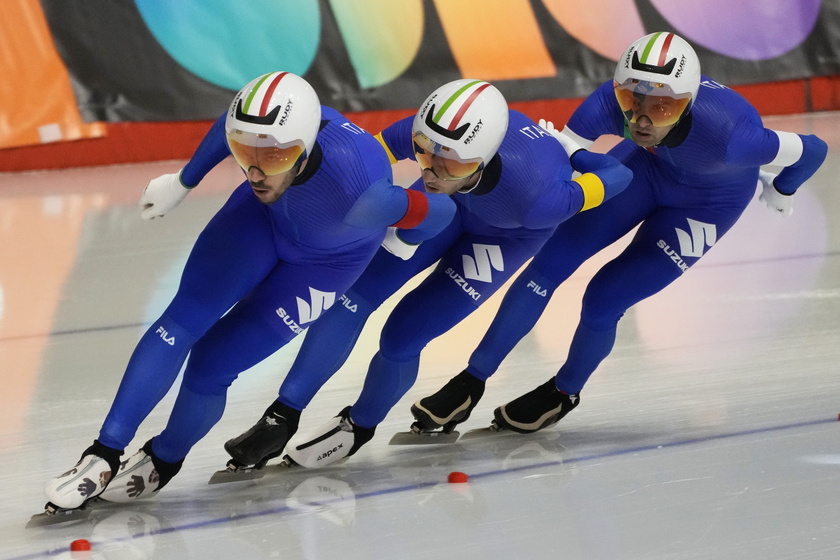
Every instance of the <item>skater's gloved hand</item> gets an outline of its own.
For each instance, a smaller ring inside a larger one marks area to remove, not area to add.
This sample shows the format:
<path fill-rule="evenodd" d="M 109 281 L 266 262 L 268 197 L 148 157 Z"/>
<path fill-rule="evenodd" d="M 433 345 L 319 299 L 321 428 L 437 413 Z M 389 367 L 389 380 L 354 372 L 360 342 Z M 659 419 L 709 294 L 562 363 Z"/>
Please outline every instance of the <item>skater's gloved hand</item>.
<path fill-rule="evenodd" d="M 551 121 L 547 121 L 544 119 L 540 119 L 538 123 L 540 127 L 544 129 L 561 144 L 570 159 L 574 153 L 585 148 L 566 135 L 556 129 Z"/>
<path fill-rule="evenodd" d="M 411 244 L 407 243 L 400 238 L 398 232 L 398 228 L 394 227 L 388 227 L 387 230 L 386 235 L 381 245 L 385 249 L 392 254 L 404 260 L 408 260 L 412 257 L 419 246 L 419 244 Z"/>
<path fill-rule="evenodd" d="M 182 183 L 180 178 L 181 170 L 176 173 L 166 174 L 151 180 L 145 188 L 141 196 L 139 203 L 141 210 L 141 218 L 146 219 L 152 219 L 163 216 L 177 206 L 187 195 L 191 190 Z"/>
<path fill-rule="evenodd" d="M 764 202 L 770 210 L 783 216 L 787 216 L 791 215 L 793 211 L 792 202 L 792 195 L 787 195 L 780 192 L 775 188 L 774 183 L 776 175 L 762 170 L 759 174 L 758 184 L 762 187 L 762 192 L 759 196 L 759 201 Z"/>

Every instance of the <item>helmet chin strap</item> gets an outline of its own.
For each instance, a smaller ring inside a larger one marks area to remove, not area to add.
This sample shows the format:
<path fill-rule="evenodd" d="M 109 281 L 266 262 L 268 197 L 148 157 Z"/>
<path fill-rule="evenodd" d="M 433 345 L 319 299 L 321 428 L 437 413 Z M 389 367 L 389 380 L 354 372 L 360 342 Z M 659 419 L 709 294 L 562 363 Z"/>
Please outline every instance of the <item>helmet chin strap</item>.
<path fill-rule="evenodd" d="M 661 145 L 667 147 L 674 147 L 680 144 L 686 137 L 691 127 L 691 113 L 689 107 L 684 114 L 680 118 L 673 126 L 673 127 L 657 146 Z"/>
<path fill-rule="evenodd" d="M 309 160 L 308 154 L 304 151 L 298 160 L 292 168 L 297 168 L 297 172 L 295 174 L 296 177 L 300 175 L 304 171 Z"/>
<path fill-rule="evenodd" d="M 473 185 L 469 186 L 465 186 L 458 190 L 457 193 L 465 194 L 470 192 L 477 188 L 483 176 L 483 172 L 484 168 L 482 168 L 473 173 L 472 178 L 477 172 L 478 178 Z"/>

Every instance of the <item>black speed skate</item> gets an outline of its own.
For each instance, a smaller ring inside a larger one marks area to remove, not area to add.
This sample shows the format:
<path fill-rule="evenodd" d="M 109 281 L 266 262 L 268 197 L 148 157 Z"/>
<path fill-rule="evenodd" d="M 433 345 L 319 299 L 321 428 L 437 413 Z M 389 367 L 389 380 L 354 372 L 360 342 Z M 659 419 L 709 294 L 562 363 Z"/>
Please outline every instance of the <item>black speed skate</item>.
<path fill-rule="evenodd" d="M 231 457 L 224 470 L 215 472 L 209 483 L 217 483 L 258 478 L 262 476 L 260 472 L 269 460 L 280 456 L 288 441 L 297 430 L 300 412 L 275 400 L 268 408 L 257 423 L 241 435 L 226 442 L 224 447 Z"/>
<path fill-rule="evenodd" d="M 460 423 L 466 421 L 484 393 L 485 383 L 464 370 L 453 378 L 435 393 L 416 402 L 410 409 L 416 421 L 411 425 L 410 432 L 401 432 L 392 437 L 390 444 L 401 445 L 424 443 L 451 443 L 457 440 L 460 434 L 453 429 Z"/>
<path fill-rule="evenodd" d="M 494 410 L 494 419 L 493 424 L 496 429 L 506 429 L 521 433 L 532 433 L 556 423 L 577 406 L 580 401 L 579 394 L 571 395 L 561 392 L 556 388 L 553 376 L 549 381 L 529 392 Z"/>

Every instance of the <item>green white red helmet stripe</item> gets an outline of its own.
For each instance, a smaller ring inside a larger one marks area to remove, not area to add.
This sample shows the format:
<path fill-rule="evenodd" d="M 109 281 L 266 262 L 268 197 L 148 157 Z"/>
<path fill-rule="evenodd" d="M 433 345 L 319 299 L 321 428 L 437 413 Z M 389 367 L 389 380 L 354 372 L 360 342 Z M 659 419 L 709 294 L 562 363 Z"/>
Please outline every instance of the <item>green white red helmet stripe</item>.
<path fill-rule="evenodd" d="M 260 105 L 259 111 L 256 116 L 265 116 L 269 108 L 273 94 L 279 83 L 289 72 L 277 72 L 267 74 L 261 77 L 251 90 L 244 102 L 242 111 L 246 114 L 251 114 L 251 105 L 260 90 L 265 82 L 269 81 L 267 88 L 262 96 L 262 101 Z"/>
<path fill-rule="evenodd" d="M 640 58 L 640 62 L 644 64 L 656 66 L 664 66 L 667 62 L 666 57 L 674 35 L 673 33 L 668 33 L 660 32 L 654 34 L 647 43 L 642 50 Z M 663 41 L 659 42 L 660 37 L 664 35 Z"/>
<path fill-rule="evenodd" d="M 447 99 L 437 111 L 433 118 L 434 123 L 442 126 L 451 131 L 457 128 L 461 120 L 468 109 L 483 90 L 490 86 L 489 83 L 477 80 L 467 83 Z M 442 125 L 441 120 L 449 108 L 456 103 L 461 103 L 452 119 L 448 125 Z"/>

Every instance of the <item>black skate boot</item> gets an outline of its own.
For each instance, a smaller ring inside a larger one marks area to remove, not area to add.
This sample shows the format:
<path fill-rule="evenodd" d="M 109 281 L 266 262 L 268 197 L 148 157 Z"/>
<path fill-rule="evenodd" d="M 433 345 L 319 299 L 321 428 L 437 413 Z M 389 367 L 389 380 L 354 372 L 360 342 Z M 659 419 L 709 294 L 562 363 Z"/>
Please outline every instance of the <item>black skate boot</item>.
<path fill-rule="evenodd" d="M 411 408 L 411 412 L 416 421 L 412 426 L 412 431 L 425 432 L 440 429 L 445 434 L 451 433 L 457 424 L 466 421 L 484 393 L 485 383 L 464 370 L 448 382 L 437 392 L 416 402 Z"/>
<path fill-rule="evenodd" d="M 532 433 L 556 423 L 578 405 L 580 401 L 579 394 L 571 395 L 561 392 L 556 388 L 553 376 L 549 381 L 529 392 L 494 410 L 494 425 L 500 429 L 507 429 L 521 433 Z"/>
<path fill-rule="evenodd" d="M 280 455 L 291 437 L 297 431 L 300 412 L 276 400 L 266 410 L 263 416 L 257 423 L 244 433 L 237 437 L 227 441 L 224 445 L 225 450 L 229 453 L 236 468 L 253 465 L 256 469 L 260 469 L 271 459 Z"/>

